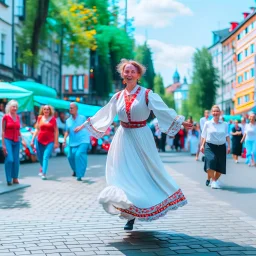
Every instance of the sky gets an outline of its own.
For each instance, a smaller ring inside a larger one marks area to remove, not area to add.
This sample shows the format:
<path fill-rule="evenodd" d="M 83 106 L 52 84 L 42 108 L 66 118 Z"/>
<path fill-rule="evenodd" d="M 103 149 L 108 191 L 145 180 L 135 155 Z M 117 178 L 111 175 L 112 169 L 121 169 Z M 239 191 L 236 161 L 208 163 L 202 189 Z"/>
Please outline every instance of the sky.
<path fill-rule="evenodd" d="M 251 12 L 250 7 L 256 6 L 255 0 L 128 0 L 128 18 L 134 18 L 133 24 L 135 28 L 134 35 L 137 44 L 143 44 L 146 40 L 152 51 L 154 63 L 155 72 L 161 74 L 164 80 L 164 85 L 167 86 L 173 83 L 173 75 L 177 67 L 182 82 L 185 76 L 190 80 L 192 73 L 192 57 L 195 50 L 204 46 L 209 47 L 212 43 L 212 31 L 231 27 L 229 22 L 241 22 L 243 19 L 243 12 Z M 120 0 L 120 7 L 123 8 L 125 0 Z"/>

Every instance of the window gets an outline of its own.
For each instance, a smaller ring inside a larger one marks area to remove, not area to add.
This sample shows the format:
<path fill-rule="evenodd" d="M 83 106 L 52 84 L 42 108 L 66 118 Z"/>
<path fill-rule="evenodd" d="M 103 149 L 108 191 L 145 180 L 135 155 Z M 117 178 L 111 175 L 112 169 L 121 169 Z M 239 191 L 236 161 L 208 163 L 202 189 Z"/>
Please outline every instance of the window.
<path fill-rule="evenodd" d="M 251 29 L 255 28 L 254 27 L 254 22 L 252 22 L 251 25 Z"/>
<path fill-rule="evenodd" d="M 247 71 L 245 72 L 244 73 L 244 79 L 245 81 L 249 79 L 249 72 Z"/>
<path fill-rule="evenodd" d="M 28 72 L 28 65 L 24 63 L 22 67 L 23 75 L 28 76 L 29 75 Z"/>
<path fill-rule="evenodd" d="M 248 49 L 245 49 L 245 57 L 249 56 L 248 55 Z"/>
<path fill-rule="evenodd" d="M 77 76 L 73 76 L 72 79 L 72 90 L 75 91 L 77 90 Z"/>
<path fill-rule="evenodd" d="M 83 90 L 84 88 L 84 76 L 80 75 L 79 77 L 78 75 L 78 90 Z"/>
<path fill-rule="evenodd" d="M 240 61 L 242 60 L 242 52 L 237 55 L 237 60 Z"/>
<path fill-rule="evenodd" d="M 54 49 L 55 53 L 59 53 L 59 44 L 57 43 L 54 44 Z"/>
<path fill-rule="evenodd" d="M 16 0 L 16 14 L 19 18 L 24 19 L 25 17 L 25 10 L 24 5 L 25 7 L 24 0 Z"/>
<path fill-rule="evenodd" d="M 0 64 L 5 64 L 5 49 L 6 39 L 6 35 L 2 34 L 0 34 Z"/>
<path fill-rule="evenodd" d="M 242 104 L 241 103 L 241 97 L 238 97 L 237 102 L 238 105 Z"/>
<path fill-rule="evenodd" d="M 250 71 L 250 77 L 254 77 L 255 73 L 255 72 L 254 68 L 251 68 Z"/>
<path fill-rule="evenodd" d="M 249 94 L 244 96 L 244 100 L 245 104 L 247 102 L 249 102 L 250 98 Z"/>
<path fill-rule="evenodd" d="M 238 84 L 242 83 L 243 81 L 243 76 L 241 75 L 239 76 L 238 77 Z"/>
<path fill-rule="evenodd" d="M 245 30 L 245 34 L 249 33 L 248 32 L 248 27 L 246 27 Z"/>
<path fill-rule="evenodd" d="M 68 91 L 69 89 L 69 76 L 65 76 L 65 81 L 64 84 L 65 82 L 64 88 L 65 86 L 65 91 Z"/>
<path fill-rule="evenodd" d="M 251 44 L 250 47 L 250 53 L 254 53 L 254 44 Z"/>
<path fill-rule="evenodd" d="M 47 47 L 51 50 L 52 45 L 52 41 L 50 40 L 48 40 L 47 43 Z"/>
<path fill-rule="evenodd" d="M 238 34 L 237 36 L 237 40 L 240 40 L 241 38 L 241 34 Z"/>
<path fill-rule="evenodd" d="M 9 4 L 6 2 L 9 0 L 0 0 L 0 3 L 7 4 L 5 5 Z"/>

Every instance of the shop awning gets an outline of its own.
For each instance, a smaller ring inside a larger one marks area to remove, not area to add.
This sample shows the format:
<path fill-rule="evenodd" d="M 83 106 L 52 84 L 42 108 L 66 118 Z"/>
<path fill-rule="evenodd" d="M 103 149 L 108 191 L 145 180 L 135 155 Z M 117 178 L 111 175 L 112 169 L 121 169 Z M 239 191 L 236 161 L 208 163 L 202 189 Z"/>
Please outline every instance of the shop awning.
<path fill-rule="evenodd" d="M 56 90 L 46 85 L 38 83 L 31 81 L 18 81 L 11 83 L 14 85 L 32 92 L 37 96 L 43 96 L 53 98 L 57 98 L 57 94 Z"/>
<path fill-rule="evenodd" d="M 69 110 L 70 105 L 70 101 L 63 100 L 59 99 L 57 99 L 41 96 L 34 96 L 34 103 L 36 106 L 49 105 L 50 105 L 54 107 L 54 109 L 63 110 Z M 97 106 L 93 106 L 85 104 L 80 103 L 76 103 L 78 106 L 78 110 L 79 114 L 84 115 L 88 117 L 92 116 L 102 107 Z"/>
<path fill-rule="evenodd" d="M 19 106 L 18 111 L 18 112 L 25 111 L 29 111 L 33 110 L 33 94 L 32 92 L 5 82 L 0 82 L 0 99 L 6 99 L 10 100 L 13 99 L 17 100 Z"/>
<path fill-rule="evenodd" d="M 70 102 L 68 101 L 63 100 L 54 98 L 47 97 L 43 96 L 39 96 L 35 95 L 34 98 L 34 103 L 36 106 L 49 105 L 50 105 L 56 109 L 63 110 L 68 110 Z"/>

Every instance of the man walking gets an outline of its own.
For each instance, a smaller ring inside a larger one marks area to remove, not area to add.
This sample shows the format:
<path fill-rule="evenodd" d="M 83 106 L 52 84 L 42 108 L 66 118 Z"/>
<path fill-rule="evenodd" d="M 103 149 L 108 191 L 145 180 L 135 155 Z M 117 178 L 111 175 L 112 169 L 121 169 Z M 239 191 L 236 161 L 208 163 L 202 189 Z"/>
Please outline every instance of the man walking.
<path fill-rule="evenodd" d="M 78 181 L 81 181 L 85 173 L 87 166 L 87 153 L 90 143 L 90 136 L 87 130 L 83 129 L 78 132 L 74 132 L 75 128 L 83 124 L 86 120 L 85 116 L 78 114 L 78 107 L 75 102 L 70 104 L 70 112 L 71 116 L 67 119 L 66 124 L 66 131 L 64 137 L 64 142 L 63 146 L 66 147 L 66 140 L 69 135 L 69 145 L 68 160 L 71 167 L 73 171 L 73 176 L 76 176 Z"/>

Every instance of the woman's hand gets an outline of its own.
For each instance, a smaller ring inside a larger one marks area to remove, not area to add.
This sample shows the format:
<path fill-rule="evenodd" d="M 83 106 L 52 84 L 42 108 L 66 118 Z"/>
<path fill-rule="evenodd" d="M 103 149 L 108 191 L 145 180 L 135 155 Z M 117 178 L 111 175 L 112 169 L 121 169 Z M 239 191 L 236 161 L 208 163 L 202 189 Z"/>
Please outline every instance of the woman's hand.
<path fill-rule="evenodd" d="M 59 143 L 57 142 L 58 143 L 54 143 L 54 149 L 57 149 L 59 147 Z"/>
<path fill-rule="evenodd" d="M 74 129 L 74 132 L 78 132 L 84 128 L 84 125 L 81 125 L 79 126 Z"/>
<path fill-rule="evenodd" d="M 2 145 L 2 148 L 4 156 L 6 157 L 8 153 L 5 145 Z"/>
<path fill-rule="evenodd" d="M 204 148 L 203 144 L 200 148 L 200 150 L 203 154 L 204 152 Z"/>
<path fill-rule="evenodd" d="M 34 140 L 32 138 L 30 145 L 34 150 Z"/>
<path fill-rule="evenodd" d="M 185 127 L 184 128 L 188 129 L 192 129 L 193 126 L 194 125 L 189 122 L 186 121 L 181 124 Z"/>
<path fill-rule="evenodd" d="M 227 154 L 231 154 L 230 153 L 231 149 L 230 151 L 230 146 L 228 146 L 227 149 Z"/>

